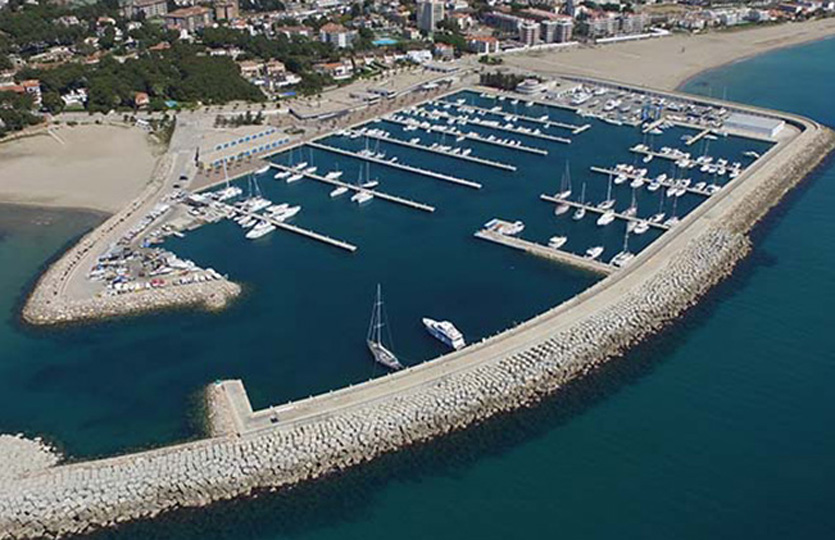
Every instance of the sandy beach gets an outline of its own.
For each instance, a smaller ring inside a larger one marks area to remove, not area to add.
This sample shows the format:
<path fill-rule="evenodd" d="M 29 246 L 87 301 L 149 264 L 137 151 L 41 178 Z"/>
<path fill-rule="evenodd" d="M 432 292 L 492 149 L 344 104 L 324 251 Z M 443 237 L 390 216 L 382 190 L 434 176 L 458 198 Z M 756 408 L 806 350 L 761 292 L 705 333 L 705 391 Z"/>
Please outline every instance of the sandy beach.
<path fill-rule="evenodd" d="M 114 213 L 137 195 L 149 180 L 156 159 L 146 139 L 146 134 L 142 130 L 102 125 L 53 128 L 54 136 L 42 134 L 0 144 L 0 202 L 44 206 L 89 209 L 110 213 Z"/>
<path fill-rule="evenodd" d="M 661 38 L 599 46 L 574 48 L 569 50 L 529 53 L 504 56 L 505 64 L 543 73 L 569 73 L 619 81 L 644 86 L 671 90 L 700 72 L 775 49 L 835 36 L 835 18 L 803 23 L 792 23 L 741 30 L 714 32 L 694 35 L 682 34 Z"/>

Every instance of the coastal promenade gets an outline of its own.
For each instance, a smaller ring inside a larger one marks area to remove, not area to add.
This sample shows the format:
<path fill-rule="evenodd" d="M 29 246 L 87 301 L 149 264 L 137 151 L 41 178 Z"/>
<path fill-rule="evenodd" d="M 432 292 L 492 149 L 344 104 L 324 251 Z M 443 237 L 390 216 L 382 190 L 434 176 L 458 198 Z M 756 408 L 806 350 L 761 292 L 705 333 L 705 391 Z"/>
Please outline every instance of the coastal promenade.
<path fill-rule="evenodd" d="M 751 247 L 746 233 L 788 190 L 800 181 L 835 147 L 832 131 L 802 117 L 768 111 L 785 119 L 799 131 L 795 137 L 775 144 L 763 157 L 642 252 L 622 271 L 616 272 L 570 300 L 522 324 L 456 352 L 384 377 L 303 400 L 252 411 L 242 383 L 211 384 L 207 392 L 215 438 L 160 449 L 83 463 L 64 465 L 18 475 L 0 486 L 0 538 L 31 538 L 79 533 L 133 519 L 150 518 L 173 508 L 202 506 L 221 499 L 250 495 L 254 490 L 285 486 L 370 460 L 376 456 L 462 428 L 496 414 L 532 404 L 653 333 L 694 304 L 711 287 L 729 273 Z"/>

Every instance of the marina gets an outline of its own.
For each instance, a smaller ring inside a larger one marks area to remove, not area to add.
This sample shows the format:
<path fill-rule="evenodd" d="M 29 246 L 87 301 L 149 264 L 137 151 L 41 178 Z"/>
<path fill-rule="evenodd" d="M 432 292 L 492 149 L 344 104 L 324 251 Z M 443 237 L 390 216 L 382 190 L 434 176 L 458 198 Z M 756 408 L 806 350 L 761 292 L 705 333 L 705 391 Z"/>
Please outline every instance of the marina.
<path fill-rule="evenodd" d="M 469 112 L 476 111 L 481 113 L 494 115 L 503 117 L 507 121 L 511 121 L 520 120 L 540 124 L 546 127 L 551 127 L 551 126 L 568 130 L 574 134 L 578 134 L 583 132 L 590 128 L 591 124 L 578 125 L 552 120 L 548 114 L 538 117 L 526 116 L 515 111 L 511 112 L 498 106 L 491 109 L 471 105 L 466 103 L 462 104 L 445 100 L 444 103 L 451 103 L 451 105 L 462 112 Z"/>
<path fill-rule="evenodd" d="M 578 209 L 585 209 L 586 211 L 602 215 L 610 213 L 613 218 L 636 223 L 647 223 L 650 227 L 663 230 L 669 229 L 670 227 L 661 223 L 652 222 L 646 219 L 639 218 L 633 215 L 618 212 L 605 208 L 601 208 L 595 205 L 585 204 L 544 194 L 540 195 L 541 200 L 559 205 L 563 204 Z"/>
<path fill-rule="evenodd" d="M 478 134 L 478 132 L 464 132 L 452 127 L 447 126 L 433 125 L 427 123 L 423 125 L 415 120 L 411 119 L 411 121 L 402 119 L 397 115 L 387 115 L 383 121 L 402 126 L 423 130 L 430 133 L 433 132 L 451 135 L 455 137 L 459 137 L 489 145 L 499 146 L 503 148 L 545 156 L 548 155 L 548 150 L 543 148 L 534 147 L 525 145 L 519 140 L 510 140 L 498 138 L 494 135 L 490 136 L 483 136 Z"/>
<path fill-rule="evenodd" d="M 455 152 L 451 149 L 443 149 L 439 145 L 431 146 L 427 146 L 390 137 L 389 133 L 384 131 L 379 133 L 375 130 L 366 129 L 358 132 L 361 136 L 371 139 L 393 144 L 400 145 L 426 152 L 431 152 L 458 159 L 496 168 L 507 171 L 513 172 L 517 170 L 516 166 L 491 160 L 468 154 L 461 153 L 461 151 Z"/>
<path fill-rule="evenodd" d="M 530 253 L 536 256 L 554 260 L 560 263 L 598 274 L 606 275 L 617 269 L 613 266 L 587 257 L 582 257 L 566 251 L 549 247 L 516 237 L 507 235 L 483 229 L 474 233 L 474 237 L 487 241 Z"/>
<path fill-rule="evenodd" d="M 441 110 L 433 110 L 430 114 L 449 121 L 456 121 L 460 123 L 483 127 L 490 129 L 543 140 L 565 144 L 569 144 L 572 142 L 569 138 L 552 135 L 544 133 L 540 130 L 534 130 L 506 124 L 502 124 L 496 121 L 490 121 L 464 116 L 457 116 Z"/>
<path fill-rule="evenodd" d="M 307 145 L 313 148 L 347 156 L 392 168 L 403 170 L 423 176 L 466 187 L 473 189 L 481 189 L 482 185 L 480 183 L 433 171 L 381 158 L 373 157 L 314 142 L 309 142 Z"/>
<path fill-rule="evenodd" d="M 430 205 L 389 194 L 373 188 L 364 188 L 361 186 L 342 181 L 338 179 L 312 173 L 302 173 L 304 177 L 350 191 L 357 192 L 363 191 L 369 193 L 378 199 L 412 208 L 418 210 L 431 213 L 435 211 L 435 207 Z M 295 169 L 275 162 L 271 162 L 270 166 L 282 171 L 292 172 Z"/>

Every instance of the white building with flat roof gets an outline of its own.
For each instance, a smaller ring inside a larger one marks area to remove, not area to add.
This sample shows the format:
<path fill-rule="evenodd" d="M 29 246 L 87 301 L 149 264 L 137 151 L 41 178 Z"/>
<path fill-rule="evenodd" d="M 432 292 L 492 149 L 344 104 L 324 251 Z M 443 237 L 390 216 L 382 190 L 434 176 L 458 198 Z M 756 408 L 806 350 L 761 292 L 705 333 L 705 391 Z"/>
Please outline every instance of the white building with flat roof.
<path fill-rule="evenodd" d="M 785 127 L 785 121 L 778 118 L 738 113 L 731 113 L 724 123 L 725 129 L 751 132 L 764 137 L 773 138 Z"/>

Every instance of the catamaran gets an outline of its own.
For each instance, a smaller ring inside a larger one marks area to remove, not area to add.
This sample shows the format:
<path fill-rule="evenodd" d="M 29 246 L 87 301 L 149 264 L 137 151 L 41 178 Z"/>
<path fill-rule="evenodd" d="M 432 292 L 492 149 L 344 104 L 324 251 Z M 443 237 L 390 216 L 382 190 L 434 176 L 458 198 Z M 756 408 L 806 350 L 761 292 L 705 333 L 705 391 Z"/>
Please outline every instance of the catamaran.
<path fill-rule="evenodd" d="M 560 187 L 560 191 L 556 194 L 555 198 L 560 199 L 564 199 L 570 196 L 572 191 L 571 186 L 570 173 L 568 161 L 566 159 L 565 167 L 565 171 L 562 177 Z"/>
<path fill-rule="evenodd" d="M 383 329 L 386 324 L 380 285 L 378 283 L 375 301 L 373 305 L 372 315 L 367 334 L 367 345 L 375 361 L 392 370 L 398 370 L 403 368 L 394 353 L 384 345 L 383 338 Z"/>

